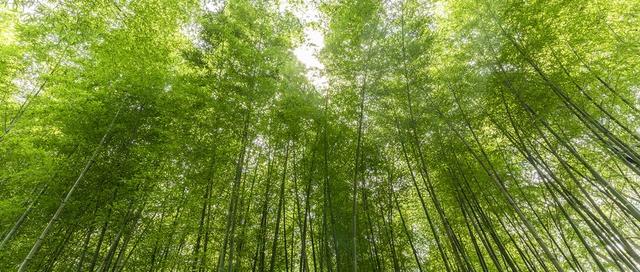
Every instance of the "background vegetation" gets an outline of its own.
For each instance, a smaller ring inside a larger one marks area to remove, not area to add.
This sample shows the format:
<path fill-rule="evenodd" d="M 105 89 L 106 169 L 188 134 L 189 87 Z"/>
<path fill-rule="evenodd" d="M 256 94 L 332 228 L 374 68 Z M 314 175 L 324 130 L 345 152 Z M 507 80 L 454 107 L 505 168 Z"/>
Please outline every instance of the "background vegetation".
<path fill-rule="evenodd" d="M 640 271 L 640 235 L 640 2 L 631 0 L 547 1 L 433 0 L 329 0 L 310 3 L 238 0 L 211 2 L 173 0 L 95 1 L 7 1 L 0 8 L 0 271 L 560 271 Z M 312 77 L 293 52 L 307 42 L 309 30 L 322 32 L 325 45 L 318 55 L 323 67 Z M 314 23 L 300 18 L 306 9 L 321 13 Z M 327 84 L 315 84 L 321 77 Z"/>

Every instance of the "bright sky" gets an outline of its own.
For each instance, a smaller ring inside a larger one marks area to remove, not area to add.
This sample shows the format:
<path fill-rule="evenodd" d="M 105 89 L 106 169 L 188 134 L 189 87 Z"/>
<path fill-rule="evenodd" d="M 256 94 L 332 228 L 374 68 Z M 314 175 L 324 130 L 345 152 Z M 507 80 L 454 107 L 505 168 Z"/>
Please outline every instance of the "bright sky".
<path fill-rule="evenodd" d="M 317 30 L 309 28 L 304 28 L 305 42 L 300 46 L 294 49 L 294 53 L 300 62 L 306 66 L 306 76 L 316 88 L 323 89 L 328 86 L 328 81 L 322 74 L 324 70 L 324 66 L 317 57 L 318 52 L 324 47 L 324 39 L 321 32 Z"/>
<path fill-rule="evenodd" d="M 304 42 L 298 47 L 293 50 L 294 54 L 298 59 L 306 68 L 306 76 L 313 85 L 320 90 L 325 89 L 328 85 L 327 79 L 323 76 L 324 66 L 320 61 L 317 56 L 320 51 L 324 46 L 324 38 L 322 32 L 309 26 L 309 24 L 317 24 L 321 23 L 321 14 L 313 0 L 304 0 L 304 4 L 293 6 L 289 5 L 287 0 L 281 0 L 280 5 L 280 12 L 290 11 L 301 20 L 305 27 L 303 31 L 304 35 Z M 218 10 L 223 7 L 224 1 L 203 1 L 203 8 L 209 11 L 213 11 Z M 195 36 L 198 30 L 196 25 L 190 25 L 184 30 L 187 36 Z M 37 5 L 33 5 L 23 12 L 30 13 L 34 12 Z M 197 37 L 190 37 L 195 42 L 197 42 Z"/>
<path fill-rule="evenodd" d="M 283 13 L 290 10 L 296 17 L 298 17 L 305 26 L 303 31 L 304 35 L 304 42 L 298 47 L 293 50 L 294 54 L 298 59 L 306 68 L 306 76 L 313 85 L 320 90 L 325 89 L 328 85 L 328 81 L 322 74 L 324 70 L 324 66 L 320 61 L 317 56 L 320 51 L 324 46 L 324 38 L 322 32 L 307 25 L 314 23 L 321 23 L 321 15 L 313 0 L 304 0 L 303 5 L 290 6 L 288 0 L 281 0 L 279 4 L 279 11 Z M 219 10 L 223 5 L 224 1 L 207 1 L 202 4 L 206 10 L 211 11 Z"/>
<path fill-rule="evenodd" d="M 306 0 L 303 6 L 294 8 L 289 6 L 286 0 L 281 2 L 281 11 L 288 9 L 290 9 L 294 15 L 300 19 L 305 26 L 303 33 L 304 33 L 304 42 L 298 47 L 293 50 L 294 54 L 298 59 L 307 69 L 306 74 L 307 77 L 316 88 L 321 89 L 325 89 L 328 85 L 327 79 L 323 76 L 324 66 L 317 57 L 319 52 L 324 46 L 324 38 L 321 31 L 308 26 L 311 23 L 321 23 L 321 14 L 312 1 Z"/>

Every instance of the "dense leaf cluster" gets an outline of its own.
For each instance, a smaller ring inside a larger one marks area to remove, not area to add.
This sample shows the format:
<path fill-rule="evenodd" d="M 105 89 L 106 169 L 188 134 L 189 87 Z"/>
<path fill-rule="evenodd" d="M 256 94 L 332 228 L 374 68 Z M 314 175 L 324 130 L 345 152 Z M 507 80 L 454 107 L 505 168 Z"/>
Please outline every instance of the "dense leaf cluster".
<path fill-rule="evenodd" d="M 329 0 L 309 3 L 247 0 L 195 1 L 171 0 L 99 1 L 10 1 L 0 5 L 0 230 L 0 271 L 560 271 L 640 271 L 640 18 L 640 2 L 627 0 L 564 1 L 416 0 Z M 318 54 L 328 86 L 315 86 L 305 66 L 293 55 L 311 28 L 324 33 L 324 47 Z M 309 23 L 302 14 L 306 9 L 322 13 L 317 22 Z"/>

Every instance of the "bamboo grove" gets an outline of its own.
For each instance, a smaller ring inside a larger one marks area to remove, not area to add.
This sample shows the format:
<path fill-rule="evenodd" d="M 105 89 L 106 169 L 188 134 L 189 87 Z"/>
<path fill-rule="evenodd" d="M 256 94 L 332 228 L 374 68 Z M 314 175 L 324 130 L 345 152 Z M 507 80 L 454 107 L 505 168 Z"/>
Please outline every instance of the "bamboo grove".
<path fill-rule="evenodd" d="M 631 0 L 545 1 L 438 0 L 214 1 L 149 0 L 137 1 L 10 1 L 0 4 L 0 271 L 545 271 L 640 271 L 640 2 Z M 325 43 L 317 55 L 324 68 L 312 71 L 295 56 L 294 49 L 308 42 L 309 29 L 321 32 Z M 299 14 L 311 9 L 319 14 L 314 22 Z M 324 77 L 325 86 L 313 81 Z"/>

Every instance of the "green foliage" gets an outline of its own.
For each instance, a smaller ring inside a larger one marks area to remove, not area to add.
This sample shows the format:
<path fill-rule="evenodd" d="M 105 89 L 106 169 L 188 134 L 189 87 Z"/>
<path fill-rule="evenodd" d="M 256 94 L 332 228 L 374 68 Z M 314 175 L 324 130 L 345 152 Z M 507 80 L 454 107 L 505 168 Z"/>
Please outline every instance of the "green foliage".
<path fill-rule="evenodd" d="M 140 1 L 9 1 L 0 7 L 0 271 L 525 271 L 638 271 L 640 222 L 640 77 L 639 2 L 626 0 L 566 1 L 377 0 L 301 2 L 236 0 L 218 1 L 146 0 Z M 317 54 L 324 67 L 317 71 L 329 84 L 322 87 L 293 52 L 304 44 L 310 30 L 322 32 L 325 46 Z M 322 13 L 311 23 L 304 11 Z"/>

